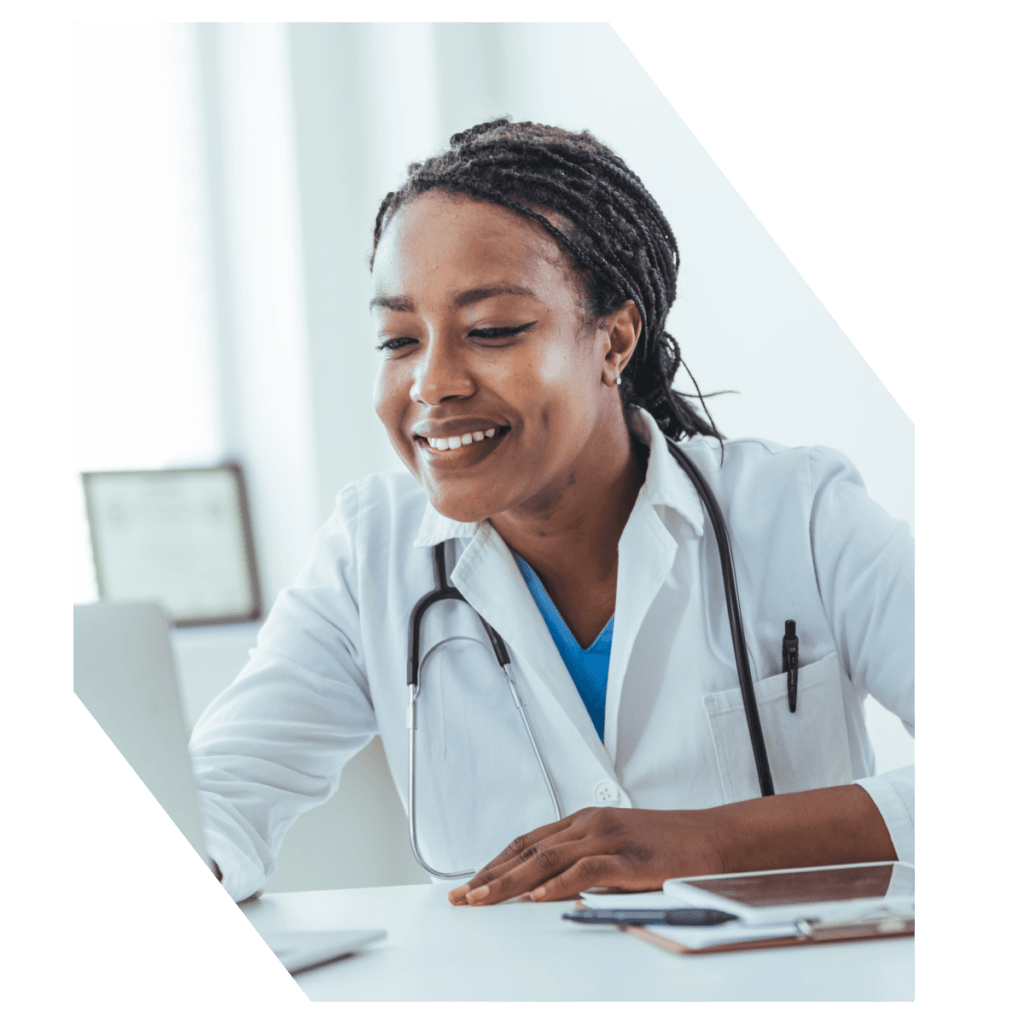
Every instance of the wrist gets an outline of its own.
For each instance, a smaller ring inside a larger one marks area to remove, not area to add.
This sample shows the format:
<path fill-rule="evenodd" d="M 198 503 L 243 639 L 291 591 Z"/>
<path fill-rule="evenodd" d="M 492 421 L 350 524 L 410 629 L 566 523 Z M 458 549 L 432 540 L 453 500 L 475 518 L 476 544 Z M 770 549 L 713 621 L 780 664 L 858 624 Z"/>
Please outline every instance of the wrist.
<path fill-rule="evenodd" d="M 729 873 L 896 859 L 895 851 L 883 819 L 871 799 L 860 786 L 849 785 L 753 799 L 709 809 L 709 838 L 717 849 L 722 873 Z"/>
<path fill-rule="evenodd" d="M 654 811 L 665 830 L 663 834 L 664 854 L 661 865 L 665 872 L 664 877 L 693 877 L 725 873 L 726 869 L 723 850 L 724 840 L 719 807 L 718 808 Z M 644 815 L 652 812 L 639 812 Z"/>
<path fill-rule="evenodd" d="M 730 866 L 730 852 L 732 848 L 731 834 L 733 825 L 729 811 L 735 805 L 724 805 L 717 807 L 708 808 L 698 812 L 703 817 L 702 826 L 710 866 L 705 874 L 724 874 L 736 870 Z"/>

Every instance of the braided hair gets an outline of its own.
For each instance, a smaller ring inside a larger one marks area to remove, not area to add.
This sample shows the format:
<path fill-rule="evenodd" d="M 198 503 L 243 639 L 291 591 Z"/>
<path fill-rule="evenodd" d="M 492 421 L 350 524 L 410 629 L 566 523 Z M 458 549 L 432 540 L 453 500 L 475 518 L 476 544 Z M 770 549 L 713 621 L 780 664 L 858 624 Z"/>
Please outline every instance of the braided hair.
<path fill-rule="evenodd" d="M 632 358 L 620 374 L 623 404 L 647 408 L 665 435 L 675 440 L 698 434 L 722 439 L 705 405 L 704 397 L 681 357 L 678 343 L 665 329 L 666 318 L 676 295 L 679 255 L 675 237 L 660 207 L 625 162 L 588 132 L 574 133 L 555 127 L 501 118 L 452 135 L 448 151 L 409 166 L 405 185 L 385 197 L 376 216 L 371 267 L 383 231 L 401 205 L 427 191 L 436 190 L 494 202 L 539 223 L 571 257 L 584 282 L 591 321 L 613 312 L 632 298 L 642 317 L 642 333 Z M 690 376 L 707 420 L 671 385 L 680 364 Z M 567 224 L 564 231 L 540 211 L 551 211 Z"/>

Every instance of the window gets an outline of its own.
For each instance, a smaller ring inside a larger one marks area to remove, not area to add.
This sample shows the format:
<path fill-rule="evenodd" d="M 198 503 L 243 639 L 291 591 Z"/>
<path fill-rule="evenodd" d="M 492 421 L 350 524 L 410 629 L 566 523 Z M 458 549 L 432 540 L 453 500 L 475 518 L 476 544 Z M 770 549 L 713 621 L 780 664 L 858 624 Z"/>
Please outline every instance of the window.
<path fill-rule="evenodd" d="M 220 461 L 224 452 L 219 419 L 199 107 L 196 43 L 193 26 L 178 24 L 79 24 L 75 36 L 75 470 L 158 468 Z M 75 549 L 75 601 L 89 601 L 96 597 L 80 484 L 75 484 L 81 511 Z"/>

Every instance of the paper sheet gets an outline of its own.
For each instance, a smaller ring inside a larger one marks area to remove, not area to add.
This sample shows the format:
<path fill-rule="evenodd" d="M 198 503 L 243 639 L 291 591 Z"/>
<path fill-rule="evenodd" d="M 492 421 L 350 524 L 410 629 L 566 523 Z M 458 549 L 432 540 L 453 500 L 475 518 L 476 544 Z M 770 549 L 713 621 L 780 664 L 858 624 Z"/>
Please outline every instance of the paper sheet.
<path fill-rule="evenodd" d="M 649 931 L 691 949 L 701 949 L 724 944 L 754 941 L 771 938 L 790 937 L 798 934 L 798 930 L 793 924 L 779 925 L 748 926 L 738 921 L 710 926 L 646 926 Z"/>

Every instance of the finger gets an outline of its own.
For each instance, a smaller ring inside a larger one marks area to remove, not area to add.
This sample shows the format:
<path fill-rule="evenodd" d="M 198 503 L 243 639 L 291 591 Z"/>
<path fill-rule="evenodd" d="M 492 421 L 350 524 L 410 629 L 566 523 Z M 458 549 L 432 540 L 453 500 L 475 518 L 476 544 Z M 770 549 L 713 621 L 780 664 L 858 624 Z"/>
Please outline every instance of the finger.
<path fill-rule="evenodd" d="M 502 866 L 509 866 L 520 861 L 524 852 L 546 839 L 568 829 L 573 823 L 573 818 L 569 817 L 548 824 L 516 838 L 496 857 L 483 867 L 467 884 L 469 889 L 475 888 L 484 883 L 485 875 L 488 879 L 499 873 Z"/>
<path fill-rule="evenodd" d="M 448 896 L 450 903 L 457 906 L 467 904 L 466 896 L 471 887 L 468 882 L 449 891 Z"/>
<path fill-rule="evenodd" d="M 525 850 L 529 850 L 539 842 L 567 829 L 573 822 L 573 815 L 540 827 L 515 839 L 496 857 L 467 882 L 449 891 L 448 898 L 453 905 L 466 905 L 469 891 L 479 888 L 501 873 L 503 867 L 507 868 L 520 861 Z"/>
<path fill-rule="evenodd" d="M 565 900 L 594 887 L 612 886 L 622 881 L 628 865 L 621 856 L 613 854 L 603 854 L 581 857 L 563 872 L 545 881 L 530 892 L 531 899 L 535 902 Z"/>
<path fill-rule="evenodd" d="M 472 906 L 497 903 L 529 892 L 547 879 L 554 877 L 591 852 L 582 841 L 556 843 L 549 838 L 522 850 L 513 861 L 508 861 L 489 871 L 482 872 L 479 879 L 466 893 L 465 898 Z"/>

